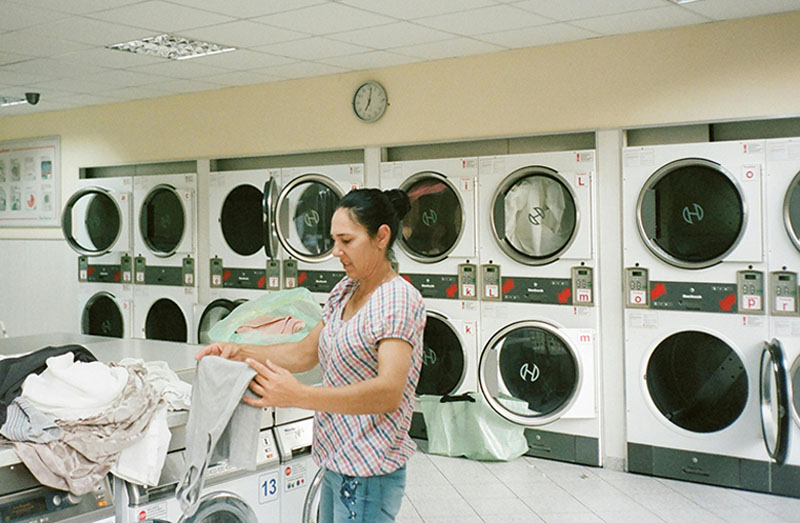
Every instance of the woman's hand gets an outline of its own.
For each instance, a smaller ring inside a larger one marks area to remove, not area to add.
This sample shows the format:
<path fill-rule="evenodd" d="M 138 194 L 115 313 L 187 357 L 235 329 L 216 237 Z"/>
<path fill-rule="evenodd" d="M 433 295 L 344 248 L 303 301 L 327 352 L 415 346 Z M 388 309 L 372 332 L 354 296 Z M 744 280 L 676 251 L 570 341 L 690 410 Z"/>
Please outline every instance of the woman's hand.
<path fill-rule="evenodd" d="M 245 396 L 243 401 L 253 406 L 260 407 L 299 407 L 302 399 L 307 395 L 306 386 L 301 383 L 286 369 L 266 360 L 266 365 L 262 364 L 255 360 L 249 358 L 245 360 L 257 373 L 250 385 L 250 389 L 259 397 L 255 398 Z"/>
<path fill-rule="evenodd" d="M 209 355 L 217 356 L 231 360 L 239 361 L 243 360 L 240 349 L 240 346 L 234 343 L 224 342 L 215 342 L 199 350 L 195 355 L 195 359 L 199 360 L 203 357 Z"/>

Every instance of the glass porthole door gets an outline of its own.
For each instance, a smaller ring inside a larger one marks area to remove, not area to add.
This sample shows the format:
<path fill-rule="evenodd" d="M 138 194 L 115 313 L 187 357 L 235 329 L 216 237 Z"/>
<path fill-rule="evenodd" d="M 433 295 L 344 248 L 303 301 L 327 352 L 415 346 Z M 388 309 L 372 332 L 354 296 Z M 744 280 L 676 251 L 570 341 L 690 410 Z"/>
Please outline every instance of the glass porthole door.
<path fill-rule="evenodd" d="M 78 253 L 87 256 L 98 256 L 111 252 L 121 239 L 127 242 L 127 235 L 123 232 L 124 222 L 123 217 L 127 210 L 127 199 L 124 208 L 121 207 L 111 192 L 101 188 L 94 187 L 79 191 L 72 195 L 64 207 L 61 220 L 62 232 L 69 246 Z"/>
<path fill-rule="evenodd" d="M 150 190 L 141 205 L 139 219 L 139 229 L 143 240 L 147 248 L 155 255 L 161 257 L 168 257 L 176 253 L 184 237 L 189 221 L 179 194 L 172 185 L 162 184 Z"/>
<path fill-rule="evenodd" d="M 113 296 L 107 292 L 98 292 L 91 297 L 84 306 L 81 319 L 81 330 L 83 334 L 120 338 L 124 338 L 124 323 L 123 314 Z"/>
<path fill-rule="evenodd" d="M 263 246 L 264 237 L 263 230 L 262 208 L 263 194 L 261 190 L 250 184 L 243 184 L 235 187 L 227 194 L 223 202 L 218 220 L 224 240 L 229 248 L 238 255 L 247 257 L 259 252 Z"/>
<path fill-rule="evenodd" d="M 212 343 L 212 341 L 207 334 L 214 325 L 228 316 L 239 304 L 235 302 L 224 298 L 213 300 L 204 310 L 199 321 L 197 334 L 198 343 L 204 345 Z"/>
<path fill-rule="evenodd" d="M 781 342 L 774 338 L 771 342 L 765 344 L 761 355 L 760 374 L 760 407 L 762 432 L 767 451 L 774 462 L 781 465 L 785 462 L 788 450 L 789 424 L 790 411 L 788 382 L 783 350 Z"/>
<path fill-rule="evenodd" d="M 145 335 L 146 339 L 182 342 L 188 342 L 188 327 L 186 318 L 179 305 L 167 298 L 161 298 L 154 302 L 148 311 L 145 321 Z"/>
<path fill-rule="evenodd" d="M 800 251 L 800 171 L 795 176 L 790 184 L 785 196 L 784 202 L 783 213 L 785 227 L 790 239 L 796 248 Z"/>
<path fill-rule="evenodd" d="M 465 351 L 462 341 L 453 325 L 441 314 L 429 310 L 423 336 L 423 361 L 421 373 L 416 389 L 416 395 L 430 395 L 443 396 L 455 393 L 465 379 L 466 363 Z"/>

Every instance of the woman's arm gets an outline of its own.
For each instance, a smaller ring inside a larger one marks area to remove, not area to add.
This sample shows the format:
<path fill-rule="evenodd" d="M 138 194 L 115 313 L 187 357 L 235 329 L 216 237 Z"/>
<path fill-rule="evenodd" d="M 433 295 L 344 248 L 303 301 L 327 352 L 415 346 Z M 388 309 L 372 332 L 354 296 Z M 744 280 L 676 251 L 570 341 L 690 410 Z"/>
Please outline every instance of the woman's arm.
<path fill-rule="evenodd" d="M 345 414 L 376 414 L 393 412 L 399 408 L 411 365 L 412 346 L 407 342 L 396 338 L 387 338 L 378 343 L 378 376 L 354 384 L 335 387 L 319 387 L 304 385 L 294 378 L 289 370 L 272 360 L 266 361 L 265 365 L 253 360 L 247 361 L 258 373 L 249 387 L 260 397 L 256 398 L 245 397 L 244 401 L 254 406 L 300 407 L 311 410 Z"/>
<path fill-rule="evenodd" d="M 293 373 L 308 371 L 318 363 L 318 346 L 320 334 L 325 323 L 319 321 L 314 327 L 303 339 L 296 342 L 264 346 L 238 344 L 229 342 L 217 342 L 202 348 L 195 356 L 196 361 L 207 355 L 213 355 L 239 361 L 244 361 L 249 358 L 259 362 L 272 361 Z"/>

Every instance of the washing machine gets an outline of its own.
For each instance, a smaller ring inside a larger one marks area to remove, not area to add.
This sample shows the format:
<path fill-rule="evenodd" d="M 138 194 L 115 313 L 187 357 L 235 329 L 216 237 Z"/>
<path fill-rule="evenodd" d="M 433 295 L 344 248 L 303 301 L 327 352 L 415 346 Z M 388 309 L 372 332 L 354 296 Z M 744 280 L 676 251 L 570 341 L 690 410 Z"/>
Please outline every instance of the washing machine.
<path fill-rule="evenodd" d="M 194 317 L 197 295 L 195 287 L 181 286 L 134 285 L 134 326 L 133 337 L 137 338 L 192 343 L 196 343 L 195 322 Z"/>
<path fill-rule="evenodd" d="M 312 291 L 321 303 L 325 302 L 327 295 L 345 274 L 339 261 L 332 256 L 333 241 L 330 235 L 331 219 L 339 200 L 350 190 L 362 187 L 365 181 L 363 164 L 347 164 L 310 167 L 283 168 L 281 173 L 282 187 L 276 201 L 272 219 L 275 224 L 279 242 L 284 251 L 286 258 L 283 263 L 283 288 L 305 287 Z"/>
<path fill-rule="evenodd" d="M 528 455 L 596 466 L 602 465 L 601 429 L 598 393 L 598 338 L 595 307 L 555 307 L 551 305 L 483 301 L 481 305 L 480 340 L 481 344 L 478 374 L 480 392 L 490 407 L 502 417 L 524 427 L 529 446 Z"/>
<path fill-rule="evenodd" d="M 182 286 L 195 286 L 195 264 L 197 247 L 196 204 L 197 181 L 195 173 L 139 176 L 134 178 L 134 284 L 139 285 Z"/>
<path fill-rule="evenodd" d="M 698 300 L 692 295 L 709 295 L 720 285 L 735 286 L 739 270 L 766 270 L 765 239 L 763 212 L 765 141 L 739 142 L 724 142 L 679 144 L 644 147 L 628 147 L 623 150 L 623 258 L 626 268 L 646 269 L 652 288 L 638 299 L 652 302 L 653 307 L 669 308 L 668 302 Z M 723 299 L 712 309 L 717 312 L 741 312 L 763 313 L 763 295 L 754 301 L 745 301 L 743 296 Z"/>
<path fill-rule="evenodd" d="M 78 188 L 67 201 L 62 212 L 61 222 L 62 232 L 69 246 L 79 254 L 78 273 L 80 282 L 131 284 L 133 277 L 131 253 L 133 249 L 132 216 L 132 207 L 133 181 L 131 177 L 99 178 L 77 180 Z"/>
<path fill-rule="evenodd" d="M 769 329 L 766 318 L 756 315 L 628 308 L 625 312 L 625 357 L 628 471 L 637 473 L 765 492 L 769 492 L 769 456 L 762 432 L 760 396 L 762 354 Z"/>
<path fill-rule="evenodd" d="M 134 325 L 133 308 L 133 284 L 80 283 L 78 289 L 78 312 L 77 325 L 80 325 L 80 333 L 82 334 L 120 338 L 133 338 Z"/>
<path fill-rule="evenodd" d="M 380 182 L 382 190 L 400 188 L 408 194 L 411 204 L 408 214 L 403 218 L 401 234 L 397 238 L 397 260 L 399 272 L 423 292 L 423 296 L 459 298 L 456 296 L 435 296 L 431 294 L 432 284 L 444 290 L 456 287 L 460 264 L 476 264 L 478 252 L 476 217 L 478 202 L 477 191 L 478 157 L 393 162 L 383 162 L 380 167 Z M 471 293 L 466 299 L 475 298 L 476 287 L 469 286 L 466 290 Z"/>
<path fill-rule="evenodd" d="M 242 171 L 214 172 L 209 173 L 209 217 L 210 279 L 212 288 L 230 288 L 279 290 L 281 283 L 281 259 L 275 224 L 272 220 L 274 215 L 273 208 L 277 201 L 281 177 L 280 168 Z"/>
<path fill-rule="evenodd" d="M 208 335 L 208 331 L 219 321 L 227 317 L 236 307 L 245 302 L 263 296 L 266 291 L 257 289 L 237 288 L 212 288 L 209 292 L 209 298 L 207 303 L 195 305 L 195 312 L 196 325 L 195 329 L 196 339 L 198 344 L 206 345 L 212 342 Z"/>
<path fill-rule="evenodd" d="M 317 517 L 319 502 L 319 491 L 321 480 L 320 470 L 312 458 L 311 451 L 313 440 L 313 418 L 307 418 L 300 420 L 276 425 L 275 430 L 276 438 L 281 458 L 281 470 L 279 486 L 281 501 L 281 515 L 280 522 L 285 523 L 312 523 L 317 521 Z M 278 413 L 283 409 L 276 409 L 276 420 Z"/>
<path fill-rule="evenodd" d="M 594 300 L 591 286 L 576 296 L 570 286 L 574 267 L 583 266 L 590 283 L 595 264 L 595 155 L 595 150 L 481 157 L 479 161 L 480 221 L 480 259 L 482 264 L 493 265 L 492 272 L 499 277 L 499 285 L 480 284 L 485 294 L 481 299 L 541 303 L 547 303 L 548 294 L 527 292 L 532 287 L 560 288 L 557 304 L 568 305 L 575 303 L 590 305 Z"/>

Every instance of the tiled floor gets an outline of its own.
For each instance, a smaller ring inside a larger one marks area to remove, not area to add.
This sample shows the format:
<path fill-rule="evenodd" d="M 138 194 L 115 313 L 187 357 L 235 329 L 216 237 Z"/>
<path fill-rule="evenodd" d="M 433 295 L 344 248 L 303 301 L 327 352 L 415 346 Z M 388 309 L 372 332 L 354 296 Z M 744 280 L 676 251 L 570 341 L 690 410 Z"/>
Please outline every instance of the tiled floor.
<path fill-rule="evenodd" d="M 800 522 L 800 499 L 796 499 L 630 474 L 612 470 L 581 466 L 534 458 L 524 457 L 511 462 L 481 462 L 431 455 L 418 451 L 408 465 L 406 495 L 397 521 L 404 523 L 420 522 L 431 523 L 512 523 L 516 522 L 589 523 L 630 523 L 670 522 L 681 523 L 730 522 L 753 523 L 778 522 Z"/>

